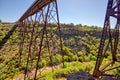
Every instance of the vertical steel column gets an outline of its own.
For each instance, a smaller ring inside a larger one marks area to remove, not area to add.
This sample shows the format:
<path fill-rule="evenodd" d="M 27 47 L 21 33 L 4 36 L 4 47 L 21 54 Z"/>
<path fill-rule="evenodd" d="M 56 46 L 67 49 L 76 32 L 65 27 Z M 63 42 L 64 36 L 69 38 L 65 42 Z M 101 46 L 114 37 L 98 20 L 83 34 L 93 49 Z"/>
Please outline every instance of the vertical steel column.
<path fill-rule="evenodd" d="M 25 25 L 24 22 L 20 22 L 19 25 L 19 37 L 20 41 L 19 46 L 19 54 L 18 55 L 20 56 L 19 61 L 19 67 L 21 64 L 22 55 L 23 53 L 22 54 L 24 44 L 25 34 L 25 28 L 24 30 Z"/>
<path fill-rule="evenodd" d="M 32 56 L 32 48 L 31 50 L 33 43 L 33 38 L 35 30 L 34 31 L 36 22 L 37 15 L 36 13 L 35 18 L 35 22 L 33 22 L 32 16 L 31 19 L 30 25 L 31 24 L 30 26 L 32 26 L 32 30 L 30 32 L 30 38 L 29 47 L 28 54 L 26 67 L 25 72 L 24 80 L 26 80 L 26 77 L 28 70 L 29 61 Z"/>
<path fill-rule="evenodd" d="M 38 57 L 37 63 L 36 66 L 35 75 L 34 80 L 38 80 L 36 79 L 37 75 L 38 65 L 40 59 L 42 48 L 43 42 L 44 34 L 46 30 L 47 20 L 49 11 L 50 5 L 48 5 L 47 13 L 46 13 L 45 17 L 45 21 L 42 33 L 42 36 L 39 48 Z"/>
<path fill-rule="evenodd" d="M 57 19 L 58 23 L 57 23 L 59 31 L 60 41 L 60 47 L 62 55 L 62 58 L 63 62 L 62 60 L 63 66 L 64 68 L 64 55 L 63 51 L 62 44 L 61 31 L 59 18 L 59 16 L 58 12 L 59 14 L 58 9 L 57 0 L 55 0 L 56 5 L 56 9 Z"/>

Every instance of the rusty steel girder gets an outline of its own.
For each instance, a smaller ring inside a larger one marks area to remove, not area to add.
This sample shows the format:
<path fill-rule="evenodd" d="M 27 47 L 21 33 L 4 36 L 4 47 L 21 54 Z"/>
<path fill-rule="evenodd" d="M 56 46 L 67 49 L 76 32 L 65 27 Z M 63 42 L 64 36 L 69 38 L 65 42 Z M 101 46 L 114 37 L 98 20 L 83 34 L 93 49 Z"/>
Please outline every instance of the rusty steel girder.
<path fill-rule="evenodd" d="M 30 7 L 23 15 L 19 20 L 20 22 L 26 19 L 30 16 L 34 15 L 35 14 L 41 10 L 44 8 L 42 7 L 44 7 L 50 3 L 56 0 L 36 0 Z"/>

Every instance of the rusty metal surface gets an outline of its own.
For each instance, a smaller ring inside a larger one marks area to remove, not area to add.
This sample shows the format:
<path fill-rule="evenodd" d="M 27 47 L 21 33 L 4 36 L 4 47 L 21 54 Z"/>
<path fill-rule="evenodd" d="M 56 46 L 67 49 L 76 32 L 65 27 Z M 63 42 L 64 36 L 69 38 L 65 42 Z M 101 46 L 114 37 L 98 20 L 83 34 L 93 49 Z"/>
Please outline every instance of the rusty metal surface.
<path fill-rule="evenodd" d="M 30 16 L 34 15 L 35 14 L 41 10 L 44 8 L 42 7 L 44 7 L 50 3 L 54 1 L 55 0 L 36 0 L 31 6 L 23 15 L 19 20 L 20 21 L 22 21 Z"/>

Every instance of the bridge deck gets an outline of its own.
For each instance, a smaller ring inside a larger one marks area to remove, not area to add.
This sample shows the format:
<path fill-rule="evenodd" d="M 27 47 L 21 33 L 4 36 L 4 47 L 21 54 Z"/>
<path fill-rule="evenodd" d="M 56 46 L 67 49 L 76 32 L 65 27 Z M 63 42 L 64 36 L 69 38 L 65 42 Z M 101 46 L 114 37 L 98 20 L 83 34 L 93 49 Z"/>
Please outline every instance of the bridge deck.
<path fill-rule="evenodd" d="M 23 15 L 19 20 L 20 21 L 22 21 L 30 16 L 34 15 L 35 14 L 41 10 L 43 10 L 41 9 L 50 3 L 54 1 L 55 0 L 36 0 L 30 7 Z"/>

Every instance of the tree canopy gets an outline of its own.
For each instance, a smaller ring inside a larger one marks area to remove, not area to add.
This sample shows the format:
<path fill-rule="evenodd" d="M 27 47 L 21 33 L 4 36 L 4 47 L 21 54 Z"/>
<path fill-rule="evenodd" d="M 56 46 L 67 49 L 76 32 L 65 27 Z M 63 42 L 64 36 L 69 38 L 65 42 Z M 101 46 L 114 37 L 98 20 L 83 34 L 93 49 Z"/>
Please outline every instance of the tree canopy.
<path fill-rule="evenodd" d="M 0 18 L 0 23 L 2 23 L 2 20 Z"/>

